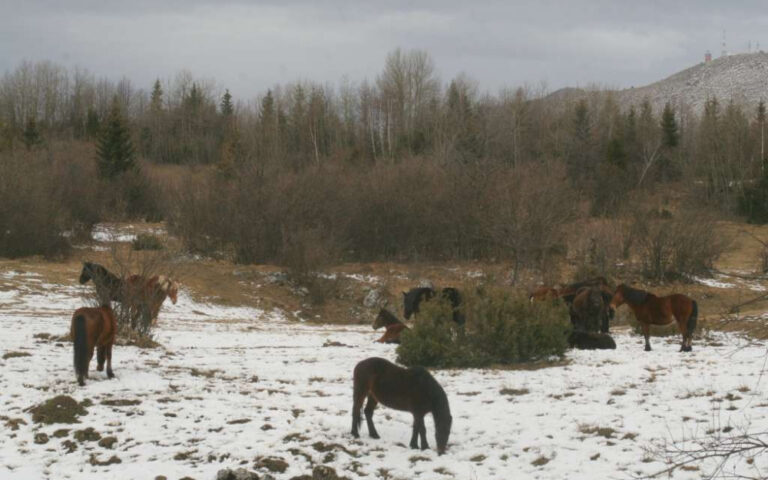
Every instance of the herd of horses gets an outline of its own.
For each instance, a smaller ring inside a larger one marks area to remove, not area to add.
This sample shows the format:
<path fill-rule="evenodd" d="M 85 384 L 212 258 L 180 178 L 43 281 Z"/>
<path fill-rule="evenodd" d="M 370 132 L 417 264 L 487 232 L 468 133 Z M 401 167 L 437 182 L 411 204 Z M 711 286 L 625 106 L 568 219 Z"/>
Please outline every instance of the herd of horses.
<path fill-rule="evenodd" d="M 539 287 L 530 293 L 530 301 L 564 301 L 569 308 L 573 331 L 569 340 L 581 348 L 615 348 L 615 343 L 605 341 L 616 308 L 626 303 L 641 324 L 645 338 L 645 350 L 650 351 L 649 334 L 650 325 L 665 325 L 676 321 L 683 339 L 680 351 L 691 351 L 691 338 L 696 325 L 698 309 L 695 301 L 680 293 L 662 297 L 624 285 L 611 289 L 603 276 L 561 287 Z M 97 370 L 102 372 L 106 363 L 107 377 L 113 378 L 111 359 L 118 326 L 111 302 L 117 302 L 132 309 L 131 322 L 141 319 L 156 323 L 160 307 L 168 296 L 176 304 L 179 285 L 167 276 L 146 277 L 138 275 L 121 278 L 97 263 L 84 262 L 79 281 L 82 285 L 92 281 L 102 304 L 97 308 L 85 307 L 77 309 L 72 316 L 70 331 L 74 346 L 74 363 L 78 384 L 84 386 L 95 348 L 97 352 Z M 377 356 L 358 362 L 353 371 L 352 435 L 358 439 L 363 405 L 368 432 L 372 438 L 380 438 L 373 423 L 373 413 L 378 403 L 394 409 L 409 412 L 414 416 L 410 448 L 429 449 L 424 419 L 429 413 L 433 416 L 438 455 L 445 452 L 452 425 L 450 406 L 444 389 L 427 370 L 421 367 L 403 368 Z M 403 293 L 404 318 L 408 319 L 417 314 L 422 303 L 437 298 L 447 301 L 452 309 L 452 320 L 462 327 L 465 323 L 461 294 L 456 288 L 448 287 L 437 290 L 427 287 L 419 287 Z M 387 309 L 381 309 L 373 324 L 374 329 L 385 327 L 385 333 L 378 341 L 384 343 L 399 343 L 400 335 L 409 328 Z"/>
<path fill-rule="evenodd" d="M 131 275 L 124 279 L 111 272 L 101 265 L 85 261 L 79 279 L 80 284 L 92 282 L 95 287 L 100 306 L 78 308 L 73 314 L 70 327 L 70 333 L 74 347 L 74 366 L 78 384 L 83 387 L 88 376 L 89 367 L 95 349 L 97 353 L 97 371 L 102 371 L 106 362 L 108 379 L 114 377 L 111 363 L 113 346 L 115 342 L 118 326 L 115 314 L 111 307 L 111 302 L 117 302 L 128 308 L 131 315 L 131 323 L 135 326 L 139 321 L 156 323 L 162 303 L 169 297 L 174 305 L 177 301 L 179 284 L 164 275 L 148 277 L 140 275 Z"/>
<path fill-rule="evenodd" d="M 609 335 L 610 323 L 614 318 L 616 309 L 626 303 L 641 326 L 645 341 L 645 351 L 651 351 L 649 338 L 651 325 L 667 325 L 675 322 L 682 337 L 681 352 L 692 351 L 692 336 L 697 323 L 698 309 L 697 302 L 682 294 L 659 296 L 621 284 L 612 289 L 605 277 L 597 277 L 561 286 L 539 286 L 529 293 L 529 301 L 563 301 L 568 307 L 572 329 L 568 341 L 571 347 L 582 349 L 616 349 L 616 344 Z M 458 289 L 449 286 L 438 291 L 430 287 L 418 287 L 403 293 L 403 308 L 405 320 L 418 313 L 420 303 L 439 297 L 448 301 L 452 309 L 452 318 L 455 323 L 464 326 L 465 318 L 461 310 L 462 297 Z M 401 333 L 409 328 L 391 312 L 382 307 L 372 324 L 374 329 L 384 327 L 386 332 L 376 341 L 383 343 L 400 343 Z"/>

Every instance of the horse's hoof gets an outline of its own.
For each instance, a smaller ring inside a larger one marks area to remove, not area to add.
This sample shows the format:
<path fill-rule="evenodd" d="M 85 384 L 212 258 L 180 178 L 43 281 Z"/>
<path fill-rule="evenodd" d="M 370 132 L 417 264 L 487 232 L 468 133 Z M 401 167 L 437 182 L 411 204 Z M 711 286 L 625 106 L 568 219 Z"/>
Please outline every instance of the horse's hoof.
<path fill-rule="evenodd" d="M 419 448 L 417 444 L 412 443 L 412 444 L 409 445 L 411 449 L 417 449 Z"/>
<path fill-rule="evenodd" d="M 354 438 L 358 439 L 360 437 L 358 432 L 352 431 L 351 433 Z"/>
<path fill-rule="evenodd" d="M 111 379 L 116 377 L 112 371 L 108 371 L 107 373 L 107 377 Z"/>
<path fill-rule="evenodd" d="M 97 371 L 103 371 L 104 369 L 104 367 L 102 366 L 97 366 Z"/>
<path fill-rule="evenodd" d="M 369 436 L 374 439 L 378 439 L 381 437 L 376 433 L 374 433 Z"/>
<path fill-rule="evenodd" d="M 646 351 L 651 351 L 651 347 L 646 345 L 644 349 Z"/>

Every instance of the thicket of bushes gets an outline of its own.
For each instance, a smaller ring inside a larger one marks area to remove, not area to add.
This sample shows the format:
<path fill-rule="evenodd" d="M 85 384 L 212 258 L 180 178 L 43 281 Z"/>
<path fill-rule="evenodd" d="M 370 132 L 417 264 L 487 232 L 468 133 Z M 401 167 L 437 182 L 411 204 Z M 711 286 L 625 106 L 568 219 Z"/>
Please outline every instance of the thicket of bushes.
<path fill-rule="evenodd" d="M 399 362 L 406 365 L 419 365 L 435 367 L 480 367 L 496 364 L 509 364 L 546 359 L 553 356 L 562 356 L 568 347 L 567 338 L 571 328 L 567 308 L 560 302 L 531 302 L 524 296 L 500 289 L 485 289 L 479 292 L 469 292 L 464 295 L 463 312 L 467 320 L 463 328 L 451 320 L 451 307 L 446 302 L 434 301 L 423 303 L 411 329 L 403 332 L 397 351 Z"/>
<path fill-rule="evenodd" d="M 508 260 L 519 266 L 539 267 L 555 252 L 564 250 L 564 225 L 573 218 L 575 198 L 562 169 L 554 162 L 545 176 L 534 166 L 488 170 L 486 166 L 444 166 L 427 160 L 363 169 L 318 169 L 267 174 L 258 170 L 245 168 L 234 178 L 210 178 L 183 184 L 172 217 L 172 227 L 190 248 L 209 254 L 228 254 L 239 262 L 260 262 L 284 264 L 302 270 L 321 267 L 325 264 L 342 261 L 409 260 L 446 260 L 468 258 Z"/>
<path fill-rule="evenodd" d="M 130 218 L 155 219 L 160 218 L 159 189 L 139 171 L 131 172 L 113 181 L 100 179 L 96 169 L 93 146 L 85 144 L 68 144 L 64 149 L 52 144 L 51 148 L 0 152 L 0 256 L 16 257 L 40 254 L 49 257 L 65 255 L 70 247 L 70 240 L 88 238 L 93 225 L 100 221 Z"/>

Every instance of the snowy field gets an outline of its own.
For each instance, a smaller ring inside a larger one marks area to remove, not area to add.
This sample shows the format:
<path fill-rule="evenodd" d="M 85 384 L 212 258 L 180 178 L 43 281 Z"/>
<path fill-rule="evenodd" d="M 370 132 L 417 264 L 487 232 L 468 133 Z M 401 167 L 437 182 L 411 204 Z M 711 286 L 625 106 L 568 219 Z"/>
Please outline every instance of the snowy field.
<path fill-rule="evenodd" d="M 395 359 L 394 347 L 372 343 L 381 334 L 366 326 L 316 326 L 286 321 L 280 313 L 196 303 L 183 291 L 176 306 L 164 305 L 156 335 L 163 348 L 115 347 L 113 365 L 117 379 L 109 380 L 91 364 L 92 377 L 85 387 L 78 388 L 72 370 L 72 344 L 32 337 L 43 332 L 58 335 L 67 332 L 72 310 L 81 304 L 82 287 L 51 285 L 32 275 L 0 273 L 0 354 L 25 351 L 33 356 L 0 359 L 0 398 L 3 432 L 0 436 L 0 479 L 145 479 L 163 475 L 170 479 L 213 479 L 218 469 L 244 467 L 266 473 L 253 465 L 259 457 L 276 457 L 288 463 L 284 473 L 271 473 L 275 478 L 286 479 L 311 471 L 311 465 L 326 464 L 348 478 L 387 479 L 621 479 L 662 470 L 666 465 L 651 460 L 644 451 L 651 442 L 703 433 L 710 429 L 737 430 L 751 420 L 752 430 L 768 429 L 768 401 L 761 375 L 766 354 L 765 345 L 719 334 L 706 344 L 694 344 L 693 354 L 678 354 L 677 338 L 652 338 L 654 352 L 643 352 L 641 338 L 617 333 L 617 351 L 570 352 L 564 365 L 536 370 L 473 370 L 433 372 L 448 394 L 454 420 L 447 454 L 409 449 L 411 414 L 380 408 L 374 417 L 381 439 L 371 440 L 363 424 L 361 440 L 351 438 L 351 373 L 356 362 L 372 355 Z M 77 425 L 35 425 L 25 409 L 61 393 L 94 402 Z M 73 442 L 74 432 L 88 427 L 117 440 L 110 450 L 96 441 Z M 675 470 L 672 479 L 700 478 L 707 465 L 699 465 L 700 470 Z M 427 419 L 428 440 L 435 447 L 432 421 Z M 768 459 L 759 457 L 751 467 L 768 468 Z M 117 456 L 121 462 L 106 466 L 92 465 Z M 48 443 L 34 443 L 41 432 L 49 437 Z M 53 435 L 59 429 L 69 429 L 62 438 Z"/>

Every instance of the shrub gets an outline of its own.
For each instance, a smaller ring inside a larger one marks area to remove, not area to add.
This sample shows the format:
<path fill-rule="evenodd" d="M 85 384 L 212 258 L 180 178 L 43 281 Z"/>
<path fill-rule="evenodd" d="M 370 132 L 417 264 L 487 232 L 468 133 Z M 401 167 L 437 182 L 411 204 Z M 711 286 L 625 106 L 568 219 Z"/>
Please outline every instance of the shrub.
<path fill-rule="evenodd" d="M 137 251 L 142 250 L 161 250 L 165 248 L 162 241 L 159 237 L 149 234 L 139 234 L 136 239 L 132 243 L 132 248 Z"/>
<path fill-rule="evenodd" d="M 639 250 L 643 274 L 648 278 L 659 282 L 674 278 L 685 278 L 693 275 L 708 274 L 714 262 L 725 250 L 729 242 L 716 228 L 716 223 L 705 215 L 694 211 L 685 211 L 672 218 L 650 219 L 645 215 L 638 215 L 633 226 L 634 241 Z"/>
<path fill-rule="evenodd" d="M 440 367 L 480 367 L 495 364 L 510 364 L 533 361 L 555 356 L 562 356 L 567 348 L 567 337 L 571 328 L 566 307 L 560 302 L 530 302 L 527 297 L 499 289 L 490 289 L 477 293 L 465 293 L 462 308 L 467 323 L 462 327 L 452 322 L 450 305 L 443 301 L 424 302 L 411 330 L 403 332 L 400 345 L 397 350 L 399 362 L 404 364 Z"/>

